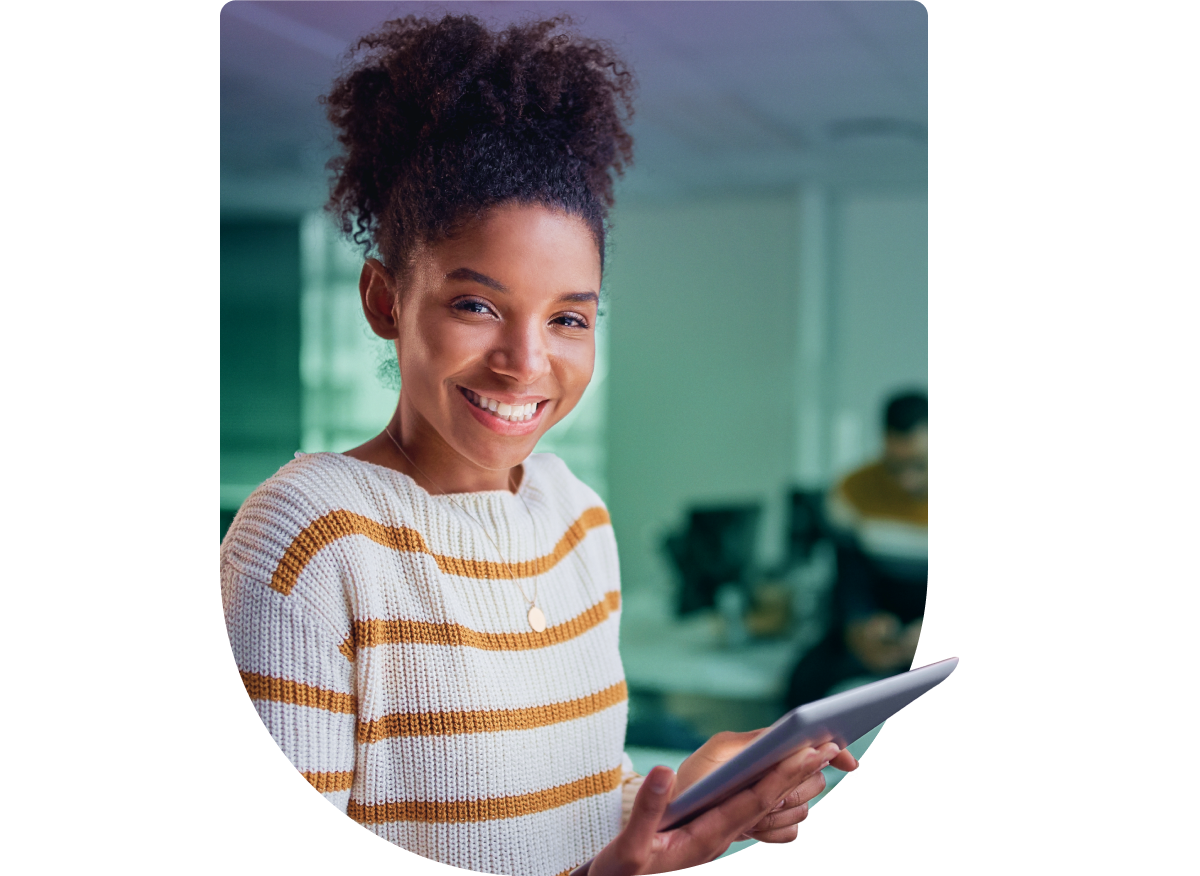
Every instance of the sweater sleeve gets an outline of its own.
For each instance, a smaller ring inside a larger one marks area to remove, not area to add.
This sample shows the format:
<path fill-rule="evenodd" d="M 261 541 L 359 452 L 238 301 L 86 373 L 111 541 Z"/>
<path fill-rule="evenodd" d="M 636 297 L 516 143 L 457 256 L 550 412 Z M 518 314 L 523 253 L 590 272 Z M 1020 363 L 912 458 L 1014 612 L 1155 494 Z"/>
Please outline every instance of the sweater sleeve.
<path fill-rule="evenodd" d="M 240 676 L 263 723 L 291 762 L 318 791 L 345 813 L 354 779 L 356 711 L 352 653 L 327 616 L 295 593 L 283 594 L 270 587 L 271 575 L 296 526 L 259 504 L 242 511 L 222 546 L 221 569 L 223 601 L 228 632 Z"/>
<path fill-rule="evenodd" d="M 623 754 L 621 791 L 622 789 L 621 826 L 622 830 L 627 825 L 630 818 L 634 800 L 645 778 L 635 771 L 631 760 L 627 752 Z"/>

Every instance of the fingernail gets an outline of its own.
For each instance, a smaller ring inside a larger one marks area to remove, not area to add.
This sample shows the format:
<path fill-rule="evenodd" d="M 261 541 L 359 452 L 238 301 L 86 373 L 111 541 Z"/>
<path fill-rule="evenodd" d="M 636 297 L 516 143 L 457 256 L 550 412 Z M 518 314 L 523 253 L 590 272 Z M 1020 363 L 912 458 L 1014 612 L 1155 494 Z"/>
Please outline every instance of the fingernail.
<path fill-rule="evenodd" d="M 654 771 L 647 779 L 651 791 L 656 794 L 661 794 L 665 793 L 670 785 L 673 776 L 670 770 L 666 769 L 659 769 Z"/>

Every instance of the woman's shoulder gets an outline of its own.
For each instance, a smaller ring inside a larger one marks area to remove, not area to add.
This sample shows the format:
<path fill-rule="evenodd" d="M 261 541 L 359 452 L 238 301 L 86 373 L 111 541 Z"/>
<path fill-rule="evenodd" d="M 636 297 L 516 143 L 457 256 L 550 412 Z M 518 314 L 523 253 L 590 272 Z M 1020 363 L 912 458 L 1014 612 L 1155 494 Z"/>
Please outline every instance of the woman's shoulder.
<path fill-rule="evenodd" d="M 405 500 L 406 492 L 384 482 L 389 471 L 338 453 L 300 453 L 255 489 L 239 509 L 222 544 L 222 561 L 244 552 L 280 554 L 311 529 L 334 525 L 342 518 L 366 519 L 381 525 L 396 525 L 412 515 Z"/>
<path fill-rule="evenodd" d="M 338 453 L 321 452 L 317 453 L 297 453 L 295 457 L 255 489 L 241 508 L 270 512 L 324 513 L 352 506 L 360 506 L 377 492 L 378 474 L 371 469 L 378 468 Z"/>

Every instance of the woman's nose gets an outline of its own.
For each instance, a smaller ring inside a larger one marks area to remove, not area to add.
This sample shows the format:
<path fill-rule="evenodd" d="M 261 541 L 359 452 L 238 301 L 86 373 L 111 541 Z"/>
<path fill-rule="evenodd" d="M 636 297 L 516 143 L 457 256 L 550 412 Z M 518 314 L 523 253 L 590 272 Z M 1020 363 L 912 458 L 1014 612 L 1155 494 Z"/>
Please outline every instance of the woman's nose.
<path fill-rule="evenodd" d="M 510 377 L 519 383 L 527 386 L 531 385 L 544 376 L 550 371 L 549 351 L 543 326 L 536 325 L 513 326 L 504 335 L 502 344 L 490 354 L 488 365 L 492 370 Z"/>

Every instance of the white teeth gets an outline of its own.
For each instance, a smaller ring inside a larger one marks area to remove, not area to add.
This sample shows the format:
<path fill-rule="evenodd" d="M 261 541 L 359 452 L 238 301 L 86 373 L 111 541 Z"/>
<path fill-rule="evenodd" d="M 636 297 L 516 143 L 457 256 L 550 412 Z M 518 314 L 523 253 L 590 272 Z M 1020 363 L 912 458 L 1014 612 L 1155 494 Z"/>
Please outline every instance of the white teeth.
<path fill-rule="evenodd" d="M 530 420 L 535 415 L 538 403 L 531 403 L 520 405 L 509 405 L 471 392 L 471 399 L 476 406 L 511 422 L 522 422 Z"/>

